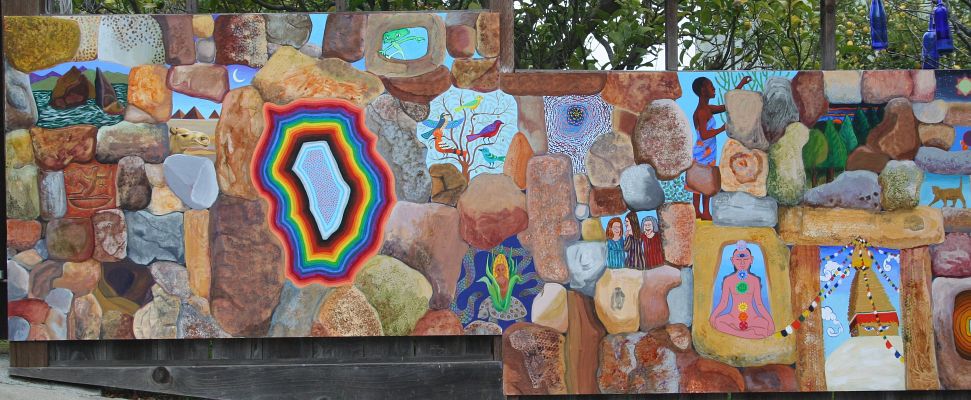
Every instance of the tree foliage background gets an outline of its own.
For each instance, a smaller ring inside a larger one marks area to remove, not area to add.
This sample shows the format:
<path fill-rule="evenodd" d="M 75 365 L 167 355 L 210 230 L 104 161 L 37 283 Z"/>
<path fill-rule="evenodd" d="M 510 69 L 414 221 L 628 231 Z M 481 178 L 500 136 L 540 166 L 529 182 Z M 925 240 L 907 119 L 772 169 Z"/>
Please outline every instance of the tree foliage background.
<path fill-rule="evenodd" d="M 549 69 L 640 69 L 658 66 L 664 59 L 664 0 L 514 0 L 516 68 Z M 779 69 L 818 69 L 821 63 L 819 47 L 820 17 L 820 0 L 680 0 L 679 49 L 684 70 Z M 837 5 L 837 64 L 840 69 L 871 69 L 916 68 L 920 66 L 921 41 L 933 3 L 929 0 L 885 0 L 891 48 L 877 53 L 870 49 L 868 13 L 871 0 L 838 0 Z M 486 0 L 47 0 L 53 3 L 68 3 L 74 13 L 175 13 L 189 11 L 204 13 L 332 11 L 339 8 L 354 11 L 454 10 L 484 8 Z M 944 0 L 949 7 L 956 52 L 942 59 L 942 68 L 957 69 L 971 66 L 971 0 Z"/>

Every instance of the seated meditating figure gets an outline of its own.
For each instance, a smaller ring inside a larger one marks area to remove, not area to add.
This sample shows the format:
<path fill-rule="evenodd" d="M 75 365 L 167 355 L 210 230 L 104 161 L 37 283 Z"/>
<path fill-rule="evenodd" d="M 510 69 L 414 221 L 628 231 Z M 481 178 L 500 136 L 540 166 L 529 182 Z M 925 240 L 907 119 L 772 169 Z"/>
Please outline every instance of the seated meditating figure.
<path fill-rule="evenodd" d="M 714 308 L 709 320 L 711 324 L 716 330 L 735 336 L 750 339 L 760 339 L 772 335 L 775 331 L 775 326 L 768 308 L 763 303 L 763 293 L 764 287 L 761 279 L 750 271 L 753 261 L 753 255 L 746 242 L 739 240 L 736 245 L 731 257 L 731 261 L 734 271 L 722 278 L 720 298 Z"/>

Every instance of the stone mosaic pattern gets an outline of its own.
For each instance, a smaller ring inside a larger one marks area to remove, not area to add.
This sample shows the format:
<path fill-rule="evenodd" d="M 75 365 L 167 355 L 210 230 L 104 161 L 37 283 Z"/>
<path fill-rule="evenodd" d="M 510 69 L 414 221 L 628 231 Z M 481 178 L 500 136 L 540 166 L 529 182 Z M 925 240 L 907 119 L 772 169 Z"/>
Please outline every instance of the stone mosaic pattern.
<path fill-rule="evenodd" d="M 819 250 L 860 242 L 897 264 L 895 272 L 846 257 L 866 280 L 902 303 L 895 310 L 880 302 L 880 315 L 899 324 L 893 335 L 855 339 L 852 355 L 889 342 L 888 360 L 868 359 L 878 371 L 894 371 L 893 389 L 971 389 L 968 308 L 971 285 L 971 132 L 968 71 L 809 71 L 766 74 L 739 72 L 499 72 L 499 15 L 458 11 L 454 13 L 261 15 L 5 17 L 4 32 L 8 326 L 11 340 L 76 340 L 405 335 L 503 335 L 504 390 L 507 395 L 619 393 L 866 390 L 886 386 L 859 379 L 867 371 L 849 370 L 830 382 L 822 337 L 840 316 L 823 312 L 843 295 L 826 293 L 839 278 Z M 389 58 L 380 53 L 388 32 L 417 27 L 427 30 L 427 54 Z M 881 330 L 881 323 L 851 316 L 857 326 Z"/>

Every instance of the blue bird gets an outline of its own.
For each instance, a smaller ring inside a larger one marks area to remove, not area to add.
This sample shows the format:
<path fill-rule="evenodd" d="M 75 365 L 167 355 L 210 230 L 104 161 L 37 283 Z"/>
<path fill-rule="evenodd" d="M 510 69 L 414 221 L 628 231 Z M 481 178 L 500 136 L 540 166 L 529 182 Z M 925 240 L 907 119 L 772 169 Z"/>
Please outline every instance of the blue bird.
<path fill-rule="evenodd" d="M 483 154 L 485 162 L 489 164 L 490 168 L 492 166 L 497 162 L 503 162 L 507 156 L 499 156 L 492 154 L 488 148 L 482 148 L 478 150 Z"/>
<path fill-rule="evenodd" d="M 478 133 L 471 135 L 467 136 L 467 141 L 470 142 L 480 138 L 491 138 L 496 136 L 500 132 L 501 126 L 505 123 L 498 119 L 481 129 Z"/>
<path fill-rule="evenodd" d="M 446 113 L 442 113 L 438 121 L 429 120 L 421 122 L 424 125 L 432 129 L 422 134 L 421 133 L 421 137 L 426 140 L 431 138 L 436 130 L 443 129 L 450 129 L 454 128 L 458 126 L 463 122 L 465 118 L 449 122 L 450 117 Z"/>

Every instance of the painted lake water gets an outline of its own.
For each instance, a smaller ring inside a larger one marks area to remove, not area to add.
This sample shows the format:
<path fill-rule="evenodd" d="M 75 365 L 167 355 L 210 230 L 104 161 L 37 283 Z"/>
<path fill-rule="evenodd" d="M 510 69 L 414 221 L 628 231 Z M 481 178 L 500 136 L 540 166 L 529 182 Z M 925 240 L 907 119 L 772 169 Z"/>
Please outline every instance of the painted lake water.
<path fill-rule="evenodd" d="M 98 127 L 116 124 L 123 120 L 123 115 L 111 115 L 104 112 L 95 103 L 95 99 L 89 99 L 82 106 L 66 109 L 56 109 L 50 106 L 51 91 L 43 90 L 35 90 L 33 92 L 38 112 L 38 121 L 36 125 L 45 128 L 57 128 L 80 124 L 90 124 Z M 123 107 L 127 105 L 127 84 L 112 84 L 120 103 Z"/>

